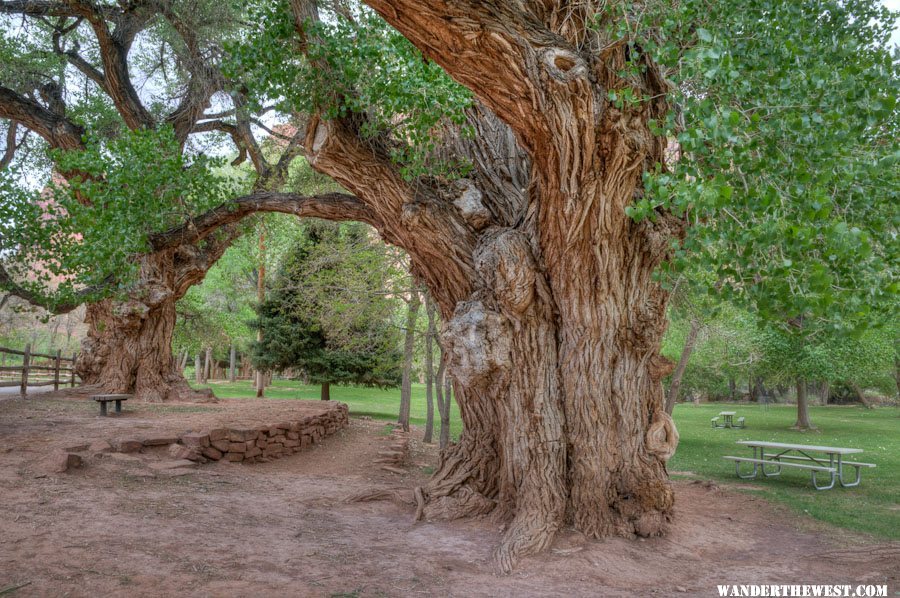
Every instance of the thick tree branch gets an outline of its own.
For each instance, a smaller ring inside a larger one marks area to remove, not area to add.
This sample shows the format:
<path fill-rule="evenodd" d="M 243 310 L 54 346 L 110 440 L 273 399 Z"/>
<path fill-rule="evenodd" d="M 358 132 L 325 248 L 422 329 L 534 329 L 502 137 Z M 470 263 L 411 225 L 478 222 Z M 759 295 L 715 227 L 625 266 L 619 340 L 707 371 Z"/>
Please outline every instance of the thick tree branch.
<path fill-rule="evenodd" d="M 100 283 L 80 290 L 68 301 L 61 303 L 54 302 L 51 298 L 35 292 L 21 285 L 13 279 L 2 263 L 0 263 L 0 287 L 10 295 L 18 297 L 33 305 L 40 307 L 55 315 L 59 315 L 69 313 L 88 300 L 102 294 L 114 288 L 114 277 L 110 276 Z"/>
<path fill-rule="evenodd" d="M 84 129 L 68 120 L 63 116 L 52 111 L 10 89 L 0 86 L 0 118 L 16 121 L 41 136 L 54 148 L 69 150 L 83 148 Z"/>
<path fill-rule="evenodd" d="M 7 168 L 12 161 L 18 147 L 16 143 L 18 124 L 16 121 L 11 121 L 8 128 L 6 138 L 6 144 L 3 155 L 0 159 L 0 170 Z"/>
<path fill-rule="evenodd" d="M 134 37 L 149 20 L 149 16 L 132 10 L 128 12 L 117 12 L 112 15 L 92 2 L 77 0 L 68 0 L 76 15 L 89 21 L 99 45 L 104 75 L 105 85 L 104 89 L 109 95 L 126 124 L 130 129 L 151 128 L 156 125 L 152 116 L 143 105 L 131 82 L 127 58 Z M 115 30 L 111 31 L 109 25 L 110 18 L 116 23 Z"/>
<path fill-rule="evenodd" d="M 500 1 L 485 2 L 470 0 L 367 0 L 367 4 L 377 11 L 428 57 L 442 66 L 452 77 L 471 90 L 495 113 L 512 127 L 529 153 L 552 146 L 553 133 L 563 125 L 559 120 L 567 112 L 571 116 L 585 111 L 564 108 L 574 103 L 593 102 L 591 73 L 585 60 L 568 40 L 552 31 L 532 14 L 523 10 L 521 3 Z"/>
<path fill-rule="evenodd" d="M 367 223 L 377 228 L 382 225 L 370 208 L 351 195 L 336 193 L 308 196 L 289 193 L 257 192 L 223 204 L 183 225 L 153 236 L 151 240 L 151 247 L 156 251 L 187 244 L 192 244 L 204 239 L 213 232 L 255 213 L 272 212 L 291 214 L 300 217 L 313 217 L 338 221 L 353 220 Z"/>

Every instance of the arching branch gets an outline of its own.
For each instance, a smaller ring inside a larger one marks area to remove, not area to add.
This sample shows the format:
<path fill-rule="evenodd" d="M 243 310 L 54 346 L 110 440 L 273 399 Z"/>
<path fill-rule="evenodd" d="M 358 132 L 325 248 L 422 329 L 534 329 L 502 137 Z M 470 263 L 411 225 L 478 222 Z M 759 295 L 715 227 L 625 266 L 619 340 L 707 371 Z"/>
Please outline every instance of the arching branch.
<path fill-rule="evenodd" d="M 88 300 L 113 289 L 115 280 L 113 276 L 109 276 L 100 283 L 80 290 L 68 301 L 61 303 L 55 302 L 50 298 L 31 290 L 15 281 L 1 262 L 0 265 L 0 287 L 10 295 L 18 297 L 33 305 L 40 307 L 55 315 L 59 315 L 69 313 Z"/>
<path fill-rule="evenodd" d="M 291 214 L 301 217 L 313 217 L 340 221 L 353 220 L 367 223 L 377 228 L 382 225 L 370 208 L 351 195 L 336 193 L 307 196 L 289 193 L 258 192 L 223 204 L 183 225 L 153 236 L 151 240 L 151 247 L 156 251 L 181 245 L 192 244 L 205 238 L 215 231 L 255 213 L 272 212 Z"/>

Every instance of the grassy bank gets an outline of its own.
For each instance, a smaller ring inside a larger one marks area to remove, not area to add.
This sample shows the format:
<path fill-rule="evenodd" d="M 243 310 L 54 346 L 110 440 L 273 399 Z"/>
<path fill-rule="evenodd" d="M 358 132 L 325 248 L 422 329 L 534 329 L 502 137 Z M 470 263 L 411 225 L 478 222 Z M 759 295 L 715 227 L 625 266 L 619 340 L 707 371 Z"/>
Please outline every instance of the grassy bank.
<path fill-rule="evenodd" d="M 795 419 L 795 407 L 782 405 L 745 405 L 727 406 L 720 404 L 691 405 L 680 404 L 674 414 L 681 438 L 677 453 L 669 463 L 669 469 L 675 477 L 683 476 L 685 472 L 757 494 L 834 525 L 892 539 L 900 539 L 900 408 L 868 410 L 854 406 L 810 407 L 811 420 L 820 430 L 806 433 L 789 430 Z M 809 473 L 788 469 L 778 478 L 743 481 L 736 478 L 732 464 L 721 459 L 723 455 L 750 455 L 750 450 L 734 444 L 739 440 L 758 440 L 862 448 L 865 452 L 853 460 L 875 463 L 877 468 L 864 470 L 861 487 L 818 492 L 812 488 Z M 399 389 L 378 389 L 351 387 L 331 387 L 332 399 L 348 403 L 352 416 L 367 416 L 388 421 L 396 420 L 399 403 Z M 276 380 L 265 396 L 274 399 L 319 399 L 319 387 L 285 380 Z M 748 427 L 742 430 L 710 428 L 710 419 L 723 409 L 732 410 L 745 417 Z M 217 396 L 232 398 L 254 397 L 250 381 L 211 384 Z M 421 426 L 425 424 L 426 406 L 424 385 L 414 384 L 411 411 L 411 424 Z M 455 402 L 452 417 L 452 434 L 456 438 L 462 428 Z"/>

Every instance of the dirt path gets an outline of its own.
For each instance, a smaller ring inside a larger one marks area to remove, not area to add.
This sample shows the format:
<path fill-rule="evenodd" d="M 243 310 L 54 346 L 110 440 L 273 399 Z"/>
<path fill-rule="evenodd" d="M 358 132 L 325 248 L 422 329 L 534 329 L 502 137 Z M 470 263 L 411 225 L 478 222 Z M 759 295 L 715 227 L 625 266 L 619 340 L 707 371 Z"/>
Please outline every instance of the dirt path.
<path fill-rule="evenodd" d="M 900 588 L 900 545 L 877 544 L 798 519 L 760 499 L 700 483 L 678 482 L 677 522 L 670 536 L 656 539 L 588 541 L 572 531 L 562 535 L 549 553 L 525 560 L 512 576 L 496 577 L 487 562 L 500 530 L 488 520 L 412 523 L 414 508 L 391 502 L 345 503 L 346 496 L 376 487 L 411 487 L 424 481 L 437 458 L 435 449 L 415 443 L 407 475 L 384 472 L 373 462 L 386 440 L 384 423 L 353 419 L 349 427 L 304 452 L 264 464 L 243 465 L 221 462 L 174 473 L 152 471 L 147 465 L 160 457 L 153 454 L 90 457 L 84 467 L 68 474 L 46 475 L 36 465 L 51 440 L 59 446 L 80 441 L 109 424 L 75 405 L 39 399 L 1 402 L 0 409 L 0 588 L 29 583 L 10 595 L 21 596 L 507 596 L 714 596 L 719 583 L 887 583 L 891 595 Z M 208 417 L 202 407 L 183 405 L 173 411 L 132 417 L 132 422 L 167 421 Z"/>

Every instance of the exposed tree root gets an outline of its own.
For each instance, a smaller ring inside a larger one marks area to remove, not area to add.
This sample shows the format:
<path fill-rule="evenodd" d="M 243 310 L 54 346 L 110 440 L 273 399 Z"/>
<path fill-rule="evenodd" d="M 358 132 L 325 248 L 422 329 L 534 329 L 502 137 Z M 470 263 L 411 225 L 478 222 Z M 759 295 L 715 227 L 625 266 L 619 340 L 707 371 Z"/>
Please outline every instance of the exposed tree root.
<path fill-rule="evenodd" d="M 393 501 L 405 505 L 416 505 L 417 503 L 414 493 L 407 488 L 373 488 L 346 497 L 343 502 L 347 503 L 362 502 Z"/>

